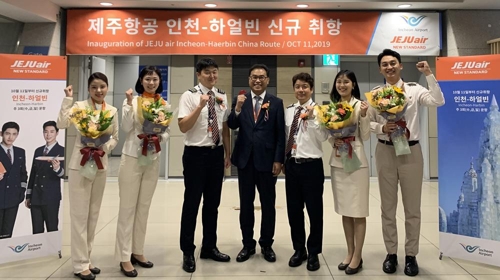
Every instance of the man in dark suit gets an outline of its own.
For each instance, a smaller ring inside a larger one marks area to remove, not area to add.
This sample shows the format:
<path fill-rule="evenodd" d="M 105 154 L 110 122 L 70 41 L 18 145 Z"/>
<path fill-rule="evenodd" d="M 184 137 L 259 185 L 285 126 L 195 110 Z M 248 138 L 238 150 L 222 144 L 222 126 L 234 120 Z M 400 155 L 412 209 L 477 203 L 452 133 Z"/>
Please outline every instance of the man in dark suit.
<path fill-rule="evenodd" d="M 64 175 L 63 162 L 59 161 L 56 157 L 64 157 L 65 148 L 57 143 L 58 129 L 55 121 L 49 121 L 43 124 L 43 134 L 46 144 L 36 149 L 35 151 L 26 194 L 26 199 L 25 203 L 26 207 L 31 209 L 33 234 L 44 233 L 44 224 L 48 232 L 57 231 L 59 222 L 58 217 L 61 198 L 61 179 Z M 38 157 L 51 157 L 51 160 L 37 160 Z"/>
<path fill-rule="evenodd" d="M 243 237 L 243 248 L 237 256 L 237 262 L 247 261 L 251 255 L 255 254 L 256 241 L 253 239 L 255 186 L 259 192 L 262 214 L 261 230 L 259 244 L 265 259 L 270 262 L 276 262 L 276 255 L 272 248 L 273 238 L 275 231 L 275 201 L 276 195 L 275 186 L 284 161 L 285 140 L 284 108 L 282 99 L 265 92 L 269 81 L 269 69 L 264 64 L 256 64 L 249 69 L 249 84 L 251 91 L 235 97 L 228 120 L 228 126 L 232 129 L 239 129 L 238 135 L 231 160 L 238 169 L 238 176 L 240 203 L 240 226 Z"/>
<path fill-rule="evenodd" d="M 3 125 L 0 133 L 2 138 L 0 153 L 0 161 L 7 173 L 0 174 L 0 239 L 11 238 L 19 206 L 24 200 L 24 195 L 26 190 L 28 175 L 27 177 L 25 150 L 21 148 L 12 146 L 18 136 L 20 128 L 18 124 L 14 122 L 8 122 Z"/>

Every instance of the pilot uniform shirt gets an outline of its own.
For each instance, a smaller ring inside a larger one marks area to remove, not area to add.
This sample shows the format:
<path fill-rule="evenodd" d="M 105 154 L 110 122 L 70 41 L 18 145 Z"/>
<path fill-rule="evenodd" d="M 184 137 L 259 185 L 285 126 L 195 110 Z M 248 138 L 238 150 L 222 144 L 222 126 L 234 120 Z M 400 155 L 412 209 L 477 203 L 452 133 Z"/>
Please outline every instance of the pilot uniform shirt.
<path fill-rule="evenodd" d="M 300 158 L 306 158 L 317 159 L 322 158 L 323 154 L 322 147 L 322 143 L 328 139 L 329 135 L 328 131 L 317 123 L 315 119 L 316 113 L 314 111 L 314 117 L 304 120 L 299 117 L 295 142 L 296 148 L 295 152 L 292 148 L 292 153 L 291 157 Z M 298 102 L 287 107 L 285 112 L 286 138 L 286 143 L 288 143 L 289 136 L 294 117 L 296 113 L 297 107 L 300 107 L 301 114 L 306 113 L 307 109 L 307 106 L 314 106 L 316 105 L 311 99 L 302 105 Z"/>
<path fill-rule="evenodd" d="M 54 170 L 51 162 L 36 160 L 35 157 L 42 156 L 46 147 L 47 149 L 47 156 L 57 156 L 50 152 L 58 142 L 53 143 L 49 146 L 44 145 L 38 148 L 35 152 L 32 167 L 29 178 L 28 187 L 26 194 L 26 199 L 31 199 L 31 205 L 46 205 L 50 202 L 59 202 L 61 199 L 61 180 L 64 176 L 64 161 L 60 161 L 60 166 L 58 170 Z M 43 191 L 48 188 L 52 190 Z M 61 145 L 60 148 L 65 149 Z M 58 156 L 65 156 L 63 154 Z"/>
<path fill-rule="evenodd" d="M 417 83 L 413 82 L 405 83 L 401 79 L 396 83 L 396 87 L 403 88 L 408 101 L 407 108 L 404 117 L 410 132 L 410 137 L 409 141 L 416 141 L 420 140 L 420 128 L 419 115 L 418 113 L 421 105 L 431 107 L 438 107 L 444 105 L 445 101 L 444 96 L 434 75 L 432 74 L 426 77 L 429 89 L 426 88 Z M 377 134 L 377 137 L 382 140 L 390 141 L 388 135 L 383 133 L 382 126 L 387 123 L 387 120 L 380 115 L 375 109 L 370 107 L 368 111 L 369 111 L 371 121 L 371 131 Z"/>
<path fill-rule="evenodd" d="M 8 165 L 3 164 L 6 170 L 7 168 L 7 173 L 5 173 L 3 178 L 0 182 L 0 209 L 5 209 L 15 207 L 21 203 L 24 199 L 28 183 L 27 184 L 28 178 L 26 168 L 25 150 L 15 146 L 8 148 L 2 143 L 0 143 L 1 146 L 7 156 L 7 150 L 10 149 L 10 153 L 12 158 L 10 170 Z M 15 153 L 16 148 L 21 153 L 19 154 Z"/>
<path fill-rule="evenodd" d="M 192 128 L 185 133 L 184 145 L 188 146 L 192 146 L 207 147 L 214 146 L 213 140 L 208 131 L 209 119 L 209 103 L 208 100 L 206 106 L 201 111 L 201 112 Z M 192 113 L 198 106 L 200 102 L 200 94 L 206 94 L 211 90 L 200 84 L 184 92 L 180 98 L 178 116 L 179 119 L 186 117 Z M 219 146 L 223 144 L 223 123 L 227 122 L 229 114 L 226 92 L 214 87 L 211 91 L 214 92 L 216 98 L 214 107 L 216 112 L 219 131 Z"/>

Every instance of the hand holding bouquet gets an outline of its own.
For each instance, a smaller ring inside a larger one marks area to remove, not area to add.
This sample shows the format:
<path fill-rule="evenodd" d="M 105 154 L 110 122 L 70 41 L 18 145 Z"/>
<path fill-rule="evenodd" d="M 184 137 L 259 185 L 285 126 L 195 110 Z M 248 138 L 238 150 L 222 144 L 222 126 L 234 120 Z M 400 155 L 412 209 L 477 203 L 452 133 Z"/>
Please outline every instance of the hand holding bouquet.
<path fill-rule="evenodd" d="M 81 142 L 85 147 L 80 150 L 82 156 L 80 174 L 89 179 L 94 179 L 97 171 L 97 169 L 103 169 L 101 159 L 106 153 L 100 148 L 111 138 L 111 134 L 106 130 L 111 126 L 114 116 L 111 116 L 109 111 L 94 110 L 90 108 L 73 108 L 73 109 L 70 115 L 70 119 L 80 133 L 81 135 Z"/>
<path fill-rule="evenodd" d="M 317 120 L 318 124 L 325 127 L 334 138 L 342 140 L 343 144 L 337 147 L 337 151 L 340 155 L 345 172 L 352 172 L 359 169 L 361 165 L 361 162 L 354 151 L 351 142 L 355 140 L 354 136 L 357 129 L 357 120 L 353 119 L 354 108 L 347 102 L 340 102 L 338 103 L 331 103 L 327 105 L 316 106 L 317 114 Z"/>
<path fill-rule="evenodd" d="M 411 153 L 408 142 L 409 136 L 409 131 L 406 126 L 406 121 L 404 120 L 404 116 L 407 106 L 407 98 L 403 90 L 398 87 L 388 85 L 384 87 L 379 87 L 372 91 L 365 94 L 370 105 L 378 111 L 382 117 L 389 121 L 395 122 L 399 127 L 393 132 L 389 134 L 390 138 L 394 145 L 397 156 Z"/>
<path fill-rule="evenodd" d="M 169 126 L 173 116 L 173 112 L 170 111 L 171 106 L 162 98 L 157 99 L 151 98 L 138 97 L 137 101 L 138 107 L 138 115 L 143 127 L 143 133 L 137 136 L 142 140 L 141 146 L 138 151 L 139 161 L 140 165 L 147 165 L 157 159 L 158 154 L 161 150 L 160 143 L 159 134 L 164 133 Z"/>

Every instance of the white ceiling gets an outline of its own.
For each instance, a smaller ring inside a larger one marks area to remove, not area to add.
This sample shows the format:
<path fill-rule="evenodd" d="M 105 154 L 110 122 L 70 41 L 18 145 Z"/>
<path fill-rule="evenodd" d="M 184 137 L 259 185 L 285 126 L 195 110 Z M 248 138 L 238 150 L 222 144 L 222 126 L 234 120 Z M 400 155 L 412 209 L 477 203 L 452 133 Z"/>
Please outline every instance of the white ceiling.
<path fill-rule="evenodd" d="M 218 1 L 214 0 L 200 1 L 186 0 L 182 1 L 162 0 L 0 0 L 0 15 L 23 22 L 46 22 L 55 21 L 57 17 L 55 12 L 59 7 L 66 8 L 105 8 L 98 3 L 105 1 L 113 3 L 112 8 L 181 9 L 206 9 L 203 4 L 210 3 L 217 3 L 217 9 L 250 10 L 437 10 L 441 11 L 451 9 L 498 9 L 500 14 L 500 0 L 430 0 L 410 1 L 388 0 L 307 0 L 297 1 L 273 0 L 275 1 L 263 0 L 246 1 L 238 0 L 226 0 Z M 404 9 L 397 8 L 398 4 L 412 4 L 412 8 Z M 305 9 L 300 9 L 295 6 L 298 4 L 307 4 L 310 6 Z"/>

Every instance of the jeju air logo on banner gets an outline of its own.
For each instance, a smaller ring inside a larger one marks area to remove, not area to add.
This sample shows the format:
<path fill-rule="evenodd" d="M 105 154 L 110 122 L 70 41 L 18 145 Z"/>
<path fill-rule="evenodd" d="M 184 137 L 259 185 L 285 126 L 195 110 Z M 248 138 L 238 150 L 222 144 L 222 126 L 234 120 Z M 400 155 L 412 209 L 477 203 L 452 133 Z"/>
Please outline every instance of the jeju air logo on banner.
<path fill-rule="evenodd" d="M 384 49 L 388 48 L 393 49 L 404 55 L 424 55 L 422 54 L 437 56 L 441 48 L 441 40 L 440 17 L 439 13 L 383 13 L 378 24 L 373 37 L 373 41 L 366 54 L 376 55 Z"/>
<path fill-rule="evenodd" d="M 66 75 L 65 71 L 67 62 L 66 57 L 52 57 L 49 59 L 43 56 L 10 55 L 9 55 L 0 56 L 0 64 L 4 66 L 0 68 L 0 77 L 7 79 L 32 79 L 37 80 L 41 79 L 50 80 L 56 80 L 65 79 Z"/>
<path fill-rule="evenodd" d="M 439 193 L 439 244 L 443 255 L 500 266 L 500 205 L 499 198 L 500 183 L 499 158 L 500 142 L 500 112 L 497 100 L 500 98 L 500 55 L 483 55 L 482 56 L 438 57 L 436 63 L 436 74 L 445 98 L 446 105 L 438 109 Z"/>
<path fill-rule="evenodd" d="M 370 46 L 382 46 L 389 47 L 389 41 L 380 37 L 373 37 L 375 30 L 382 35 L 389 33 L 386 37 L 403 36 L 398 33 L 392 33 L 392 29 L 382 30 L 376 26 L 381 24 L 392 27 L 399 24 L 403 20 L 397 12 L 397 24 L 392 17 L 386 17 L 386 13 L 370 12 L 277 12 L 209 11 L 137 10 L 68 10 L 67 54 L 207 54 L 232 55 L 255 54 L 268 55 L 291 54 L 323 54 L 327 53 L 348 54 L 366 54 Z M 433 39 L 403 37 L 397 40 L 410 41 L 423 41 L 432 49 L 439 49 L 438 45 L 430 47 L 433 42 L 440 42 Z M 434 20 L 435 16 L 426 14 L 424 19 L 431 30 L 438 30 L 439 22 Z M 419 55 L 431 55 L 426 51 L 420 50 Z M 406 20 L 412 23 L 423 20 L 415 20 L 411 17 Z M 422 37 L 427 34 L 417 34 Z M 401 54 L 406 54 L 403 48 Z"/>

